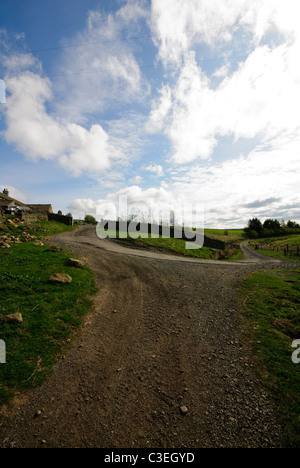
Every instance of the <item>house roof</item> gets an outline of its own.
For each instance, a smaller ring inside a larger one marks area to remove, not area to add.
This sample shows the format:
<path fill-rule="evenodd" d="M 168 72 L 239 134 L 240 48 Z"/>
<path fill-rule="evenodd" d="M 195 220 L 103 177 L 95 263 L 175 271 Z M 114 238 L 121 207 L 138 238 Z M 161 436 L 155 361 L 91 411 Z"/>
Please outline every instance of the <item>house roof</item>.
<path fill-rule="evenodd" d="M 11 204 L 22 207 L 27 207 L 32 210 L 35 211 L 47 213 L 53 213 L 52 205 L 50 204 L 25 204 L 1 192 L 0 193 L 0 207 L 4 207 L 11 206 Z"/>
<path fill-rule="evenodd" d="M 26 206 L 25 204 L 11 197 L 4 194 L 5 193 L 0 193 L 0 202 L 5 203 L 8 205 L 3 204 L 2 206 L 8 206 L 12 201 L 14 205 L 20 206 Z"/>
<path fill-rule="evenodd" d="M 27 204 L 29 205 L 25 205 L 34 211 L 42 212 L 53 213 L 52 206 L 51 204 Z"/>
<path fill-rule="evenodd" d="M 11 201 L 5 201 L 0 199 L 0 207 L 4 207 L 5 208 L 12 205 L 14 203 Z"/>

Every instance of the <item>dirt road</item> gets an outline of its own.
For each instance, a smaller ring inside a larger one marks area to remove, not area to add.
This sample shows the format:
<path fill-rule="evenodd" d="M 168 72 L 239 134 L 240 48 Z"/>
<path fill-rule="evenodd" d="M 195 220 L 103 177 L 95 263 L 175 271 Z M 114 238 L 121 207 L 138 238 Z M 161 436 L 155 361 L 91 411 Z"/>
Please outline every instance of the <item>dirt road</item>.
<path fill-rule="evenodd" d="M 185 448 L 208 447 L 281 447 L 281 430 L 276 422 L 271 404 L 256 378 L 252 361 L 240 332 L 240 314 L 237 301 L 240 282 L 245 274 L 263 266 L 276 268 L 277 263 L 270 259 L 257 260 L 249 257 L 242 262 L 224 262 L 200 261 L 143 250 L 131 250 L 111 241 L 97 239 L 94 227 L 83 227 L 76 231 L 51 238 L 51 243 L 62 247 L 85 259 L 95 273 L 99 292 L 95 299 L 95 309 L 86 319 L 80 335 L 66 356 L 57 363 L 53 374 L 42 387 L 32 392 L 2 429 L 2 447 L 87 448 Z"/>

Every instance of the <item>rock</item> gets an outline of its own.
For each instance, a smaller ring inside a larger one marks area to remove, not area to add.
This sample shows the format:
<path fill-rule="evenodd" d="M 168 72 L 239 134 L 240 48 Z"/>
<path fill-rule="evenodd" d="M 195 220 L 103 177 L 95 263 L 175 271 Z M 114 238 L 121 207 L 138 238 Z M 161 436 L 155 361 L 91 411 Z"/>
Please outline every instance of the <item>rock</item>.
<path fill-rule="evenodd" d="M 39 241 L 40 242 L 34 242 L 33 245 L 38 246 L 43 246 L 44 244 L 43 243 Z"/>
<path fill-rule="evenodd" d="M 49 250 L 53 252 L 59 252 L 63 250 L 61 247 L 55 246 L 51 246 Z"/>
<path fill-rule="evenodd" d="M 10 248 L 11 246 L 11 245 L 5 242 L 3 243 L 2 243 L 1 247 L 4 248 Z"/>
<path fill-rule="evenodd" d="M 72 282 L 72 278 L 69 275 L 61 273 L 56 273 L 52 274 L 49 280 L 50 282 L 55 283 L 70 283 Z"/>
<path fill-rule="evenodd" d="M 22 315 L 19 313 L 12 313 L 14 314 L 4 315 L 0 315 L 0 323 L 22 323 L 23 321 Z"/>
<path fill-rule="evenodd" d="M 15 223 L 15 222 L 10 219 L 7 219 L 7 223 L 14 227 L 17 227 Z"/>
<path fill-rule="evenodd" d="M 186 415 L 188 412 L 188 408 L 185 406 L 181 406 L 180 409 L 182 415 Z"/>
<path fill-rule="evenodd" d="M 84 266 L 84 262 L 82 260 L 71 258 L 69 258 L 68 261 L 68 265 L 79 268 L 83 268 Z"/>

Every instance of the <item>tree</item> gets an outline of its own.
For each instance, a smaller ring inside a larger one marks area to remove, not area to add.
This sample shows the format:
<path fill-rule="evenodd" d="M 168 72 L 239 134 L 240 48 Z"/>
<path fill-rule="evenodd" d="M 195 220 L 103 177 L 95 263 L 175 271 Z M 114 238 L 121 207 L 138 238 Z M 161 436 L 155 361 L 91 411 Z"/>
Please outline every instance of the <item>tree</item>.
<path fill-rule="evenodd" d="M 259 234 L 262 232 L 263 228 L 263 226 L 261 222 L 258 218 L 253 218 L 249 220 L 248 225 L 248 230 L 255 231 Z"/>
<path fill-rule="evenodd" d="M 85 217 L 84 221 L 86 222 L 84 223 L 91 224 L 96 224 L 97 222 L 95 218 L 91 215 L 87 214 Z"/>
<path fill-rule="evenodd" d="M 294 228 L 298 229 L 299 228 L 299 224 L 293 221 L 289 220 L 286 225 L 289 228 L 296 229 Z"/>
<path fill-rule="evenodd" d="M 270 230 L 279 231 L 281 228 L 280 223 L 276 218 L 275 220 L 271 219 L 266 219 L 263 224 L 263 228 L 266 229 Z"/>

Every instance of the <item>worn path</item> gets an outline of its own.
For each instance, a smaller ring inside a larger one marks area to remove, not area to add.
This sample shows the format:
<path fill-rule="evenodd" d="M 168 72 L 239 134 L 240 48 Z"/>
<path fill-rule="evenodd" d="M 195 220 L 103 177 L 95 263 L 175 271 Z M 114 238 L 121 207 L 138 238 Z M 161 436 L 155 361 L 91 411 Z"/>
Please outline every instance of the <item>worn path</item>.
<path fill-rule="evenodd" d="M 257 380 L 251 359 L 241 334 L 241 318 L 237 300 L 241 281 L 246 274 L 263 267 L 276 268 L 284 265 L 266 257 L 258 258 L 245 249 L 245 260 L 241 262 L 200 261 L 138 249 L 133 250 L 111 241 L 97 239 L 94 227 L 83 227 L 70 233 L 52 237 L 51 243 L 69 250 L 84 259 L 95 272 L 99 292 L 95 299 L 95 309 L 86 319 L 80 335 L 66 356 L 57 363 L 53 374 L 42 387 L 31 392 L 8 421 L 2 421 L 2 447 L 89 448 L 94 447 L 109 448 L 277 447 L 281 447 L 281 430 L 275 419 L 271 403 Z"/>

